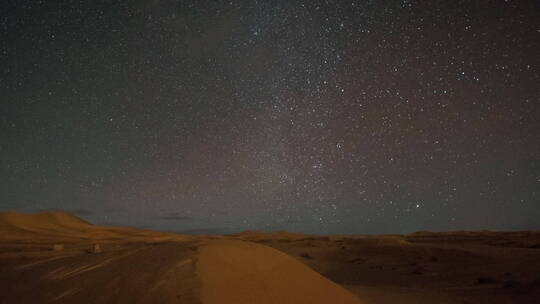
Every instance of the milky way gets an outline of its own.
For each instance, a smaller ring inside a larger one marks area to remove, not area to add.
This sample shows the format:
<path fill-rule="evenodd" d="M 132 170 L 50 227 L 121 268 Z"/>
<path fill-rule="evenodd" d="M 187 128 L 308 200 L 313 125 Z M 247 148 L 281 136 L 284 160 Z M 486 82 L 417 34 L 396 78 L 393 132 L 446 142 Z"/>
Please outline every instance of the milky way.
<path fill-rule="evenodd" d="M 493 229 L 540 229 L 540 1 L 83 1 L 10 1 L 0 4 L 0 120 L 0 210 L 66 209 L 97 223 L 131 225 L 167 230 L 227 233 L 246 229 L 295 231 L 315 233 L 402 233 L 420 230 Z"/>

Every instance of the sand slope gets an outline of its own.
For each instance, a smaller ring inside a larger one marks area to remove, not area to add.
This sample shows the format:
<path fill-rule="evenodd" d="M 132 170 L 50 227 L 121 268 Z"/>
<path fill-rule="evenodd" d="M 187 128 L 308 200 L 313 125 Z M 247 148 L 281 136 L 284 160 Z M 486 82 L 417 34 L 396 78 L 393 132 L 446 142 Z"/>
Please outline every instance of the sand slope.
<path fill-rule="evenodd" d="M 243 303 L 340 303 L 401 304 L 540 303 L 540 232 L 475 232 L 421 233 L 409 235 L 361 236 L 308 236 L 283 232 L 267 233 L 249 232 L 226 236 L 191 236 L 125 227 L 112 227 L 93 225 L 65 212 L 45 212 L 32 214 L 0 212 L 0 304 L 25 303 L 178 303 L 186 304 Z M 100 244 L 101 252 L 92 250 L 95 243 Z M 52 245 L 63 245 L 61 250 Z"/>
<path fill-rule="evenodd" d="M 153 303 L 177 303 L 194 304 L 198 303 L 198 282 L 194 270 L 194 251 L 191 244 L 178 242 L 148 245 L 125 246 L 119 249 L 96 254 L 63 255 L 59 253 L 55 256 L 44 259 L 0 260 L 0 304 L 27 303 Z"/>
<path fill-rule="evenodd" d="M 201 247 L 198 258 L 197 271 L 202 283 L 201 299 L 203 304 L 233 303 L 240 304 L 247 303 L 275 304 L 300 303 L 322 304 L 330 303 L 355 304 L 362 303 L 350 292 L 320 275 L 295 259 L 279 251 L 269 247 L 249 242 L 226 240 L 214 240 Z"/>
<path fill-rule="evenodd" d="M 139 241 L 148 242 L 175 240 L 186 240 L 191 238 L 179 234 L 162 232 L 128 227 L 108 226 L 100 226 L 89 223 L 67 212 L 59 211 L 49 211 L 45 212 L 32 213 L 10 212 L 0 212 L 0 231 L 4 231 L 5 235 L 0 240 L 0 242 L 9 240 L 20 242 L 30 242 L 39 243 L 56 241 L 65 243 L 70 242 L 90 241 L 97 242 L 130 242 Z"/>
<path fill-rule="evenodd" d="M 220 303 L 331 303 L 356 304 L 361 303 L 349 291 L 325 278 L 297 260 L 273 248 L 232 237 L 191 238 L 140 229 L 121 227 L 106 227 L 93 225 L 66 212 L 43 212 L 32 214 L 9 212 L 0 214 L 0 279 L 4 283 L 0 288 L 0 303 L 200 303 L 206 304 Z M 96 242 L 101 244 L 102 252 L 90 253 L 91 244 Z M 54 244 L 62 244 L 64 249 L 57 251 L 52 250 Z M 257 240 L 261 237 L 249 234 Z"/>
<path fill-rule="evenodd" d="M 87 228 L 93 225 L 67 212 L 55 211 L 50 212 L 27 213 L 11 212 L 4 212 L 0 213 L 0 226 L 16 228 L 28 230 L 59 229 L 66 228 Z"/>

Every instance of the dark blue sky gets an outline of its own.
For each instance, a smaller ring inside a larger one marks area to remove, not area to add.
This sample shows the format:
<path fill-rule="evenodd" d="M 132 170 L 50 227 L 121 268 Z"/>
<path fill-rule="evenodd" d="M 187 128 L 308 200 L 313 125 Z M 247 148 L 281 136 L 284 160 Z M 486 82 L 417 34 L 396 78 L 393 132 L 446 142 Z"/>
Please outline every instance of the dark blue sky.
<path fill-rule="evenodd" d="M 538 228 L 540 213 L 540 3 L 536 1 L 68 1 L 16 1 L 0 3 L 0 210 L 66 209 L 96 223 L 110 223 L 180 231 L 230 232 L 247 229 L 270 230 L 280 229 L 316 233 L 401 233 L 419 230 L 514 229 Z"/>

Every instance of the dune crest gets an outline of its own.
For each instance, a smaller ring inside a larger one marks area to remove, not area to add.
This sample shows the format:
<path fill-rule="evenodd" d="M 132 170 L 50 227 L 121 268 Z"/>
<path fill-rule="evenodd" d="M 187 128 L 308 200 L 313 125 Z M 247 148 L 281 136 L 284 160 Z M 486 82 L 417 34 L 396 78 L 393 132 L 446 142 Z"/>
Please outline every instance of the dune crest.
<path fill-rule="evenodd" d="M 86 221 L 67 212 L 59 211 L 47 211 L 45 212 L 30 213 L 10 212 L 4 212 L 0 213 L 0 225 L 22 229 L 28 229 L 32 230 L 37 229 L 50 229 L 63 227 L 68 228 L 87 228 L 93 226 L 93 225 Z"/>
<path fill-rule="evenodd" d="M 262 232 L 250 231 L 233 235 L 192 236 L 126 227 L 92 225 L 66 212 L 44 212 L 31 214 L 7 212 L 0 215 L 0 303 L 178 303 L 187 304 L 258 303 L 301 304 L 418 303 L 539 303 L 540 295 L 539 263 L 540 259 L 540 232 L 531 231 L 513 232 L 473 232 L 469 231 L 437 233 L 428 232 L 406 235 L 369 235 L 328 236 L 305 235 L 286 232 Z"/>
<path fill-rule="evenodd" d="M 232 303 L 241 304 L 246 303 L 258 303 L 262 304 L 277 303 L 285 304 L 290 303 L 309 303 L 313 304 L 326 303 L 358 304 L 362 303 L 349 291 L 325 278 L 300 262 L 286 254 L 275 249 L 262 245 L 244 241 L 224 240 L 214 240 L 201 247 L 198 257 L 197 272 L 202 282 L 201 299 L 203 304 Z"/>

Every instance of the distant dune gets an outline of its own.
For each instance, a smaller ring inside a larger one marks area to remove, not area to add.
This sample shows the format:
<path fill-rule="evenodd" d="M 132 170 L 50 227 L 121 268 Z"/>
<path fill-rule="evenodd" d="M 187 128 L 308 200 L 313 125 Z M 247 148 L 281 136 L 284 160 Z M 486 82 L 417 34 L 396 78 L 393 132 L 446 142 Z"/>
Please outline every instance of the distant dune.
<path fill-rule="evenodd" d="M 0 213 L 0 226 L 29 230 L 51 229 L 74 228 L 88 228 L 91 224 L 84 220 L 69 213 L 61 211 L 52 211 L 48 212 L 29 213 L 11 212 L 6 212 Z"/>
<path fill-rule="evenodd" d="M 1 289 L 2 294 L 7 295 L 5 303 L 43 303 L 47 302 L 68 303 L 201 303 L 207 304 L 228 303 L 344 303 L 361 303 L 351 292 L 325 278 L 296 259 L 270 247 L 249 242 L 212 237 L 196 239 L 177 235 L 173 240 L 169 234 L 129 228 L 95 226 L 68 213 L 62 212 L 43 212 L 32 214 L 9 212 L 0 214 L 0 231 L 21 230 L 33 233 L 30 237 L 20 234 L 16 244 L 5 242 L 13 239 L 3 239 L 4 259 L 1 264 L 3 282 L 10 282 Z M 99 242 L 103 252 L 92 254 L 92 242 Z M 272 237 L 253 232 L 245 235 L 256 239 Z M 42 243 L 36 248 L 36 239 L 43 236 L 50 246 Z M 35 292 L 25 293 L 27 286 L 32 286 Z M 66 242 L 66 235 L 71 235 L 76 239 Z M 12 278 L 18 278 L 19 282 L 15 283 Z"/>
<path fill-rule="evenodd" d="M 32 213 L 0 212 L 0 303 L 198 303 L 207 304 L 236 303 L 286 304 L 291 303 L 367 303 L 371 304 L 466 303 L 540 303 L 540 233 L 532 231 L 516 232 L 463 231 L 439 233 L 421 232 L 408 235 L 330 236 L 303 235 L 281 231 L 268 233 L 252 231 L 223 236 L 192 236 L 125 227 L 96 226 L 63 211 Z"/>
<path fill-rule="evenodd" d="M 94 225 L 76 216 L 64 211 L 48 211 L 44 212 L 31 213 L 11 212 L 0 212 L 0 230 L 9 231 L 4 237 L 4 239 L 23 240 L 33 240 L 37 242 L 60 240 L 64 242 L 71 240 L 70 242 L 85 240 L 90 241 L 92 240 L 105 242 L 114 241 L 130 242 L 131 241 L 146 241 L 153 239 L 161 241 L 169 239 L 184 239 L 183 235 L 127 227 L 111 226 L 100 226 Z"/>

